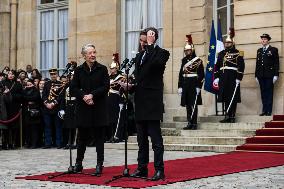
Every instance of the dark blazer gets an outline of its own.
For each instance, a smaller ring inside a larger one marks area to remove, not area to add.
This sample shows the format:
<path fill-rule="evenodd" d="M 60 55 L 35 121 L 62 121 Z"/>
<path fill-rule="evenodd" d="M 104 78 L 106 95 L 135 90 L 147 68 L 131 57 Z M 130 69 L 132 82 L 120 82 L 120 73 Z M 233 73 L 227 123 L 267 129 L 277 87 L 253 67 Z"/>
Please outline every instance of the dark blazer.
<path fill-rule="evenodd" d="M 163 116 L 164 109 L 163 104 L 163 86 L 164 88 L 163 80 L 163 76 L 167 61 L 168 61 L 170 54 L 167 50 L 163 49 L 158 46 L 153 47 L 155 46 L 147 46 L 147 51 L 145 60 L 141 65 L 141 60 L 143 56 L 145 51 L 138 53 L 135 59 L 135 73 L 134 71 L 136 83 L 134 100 L 135 102 L 135 117 L 136 121 L 149 120 L 162 120 Z"/>
<path fill-rule="evenodd" d="M 110 85 L 110 81 L 108 73 L 106 66 L 103 65 L 97 62 L 95 62 L 90 72 L 89 68 L 86 62 L 81 65 L 75 69 L 73 79 L 71 82 L 71 91 L 76 97 L 75 115 L 76 123 L 77 127 L 92 127 L 107 126 L 108 124 L 107 96 L 109 89 Z M 88 105 L 84 102 L 83 97 L 88 94 L 93 94 L 94 105 Z"/>
<path fill-rule="evenodd" d="M 270 46 L 265 50 L 267 51 L 263 52 L 263 48 L 259 48 L 257 51 L 256 65 L 255 70 L 255 77 L 260 78 L 271 78 L 275 76 L 279 76 L 279 60 L 278 49 L 274 47 Z"/>

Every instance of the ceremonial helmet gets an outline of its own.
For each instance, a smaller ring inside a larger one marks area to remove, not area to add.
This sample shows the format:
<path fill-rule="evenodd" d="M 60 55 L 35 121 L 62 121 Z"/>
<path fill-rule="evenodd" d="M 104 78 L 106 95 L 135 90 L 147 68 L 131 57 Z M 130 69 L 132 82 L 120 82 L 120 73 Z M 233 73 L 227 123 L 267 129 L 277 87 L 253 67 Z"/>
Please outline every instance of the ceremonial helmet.
<path fill-rule="evenodd" d="M 192 41 L 192 37 L 191 34 L 187 34 L 189 35 L 186 35 L 186 41 L 185 39 L 186 45 L 185 43 L 184 51 L 189 50 L 195 51 L 194 50 L 194 46 Z"/>
<path fill-rule="evenodd" d="M 234 43 L 234 41 L 235 31 L 233 27 L 231 27 L 230 26 L 229 31 L 227 35 L 227 39 L 226 37 L 225 42 Z"/>
<path fill-rule="evenodd" d="M 110 65 L 110 69 L 114 69 L 113 68 L 119 69 L 120 66 L 119 61 L 119 54 L 118 53 L 114 53 L 113 56 L 112 60 L 113 60 L 111 64 Z"/>

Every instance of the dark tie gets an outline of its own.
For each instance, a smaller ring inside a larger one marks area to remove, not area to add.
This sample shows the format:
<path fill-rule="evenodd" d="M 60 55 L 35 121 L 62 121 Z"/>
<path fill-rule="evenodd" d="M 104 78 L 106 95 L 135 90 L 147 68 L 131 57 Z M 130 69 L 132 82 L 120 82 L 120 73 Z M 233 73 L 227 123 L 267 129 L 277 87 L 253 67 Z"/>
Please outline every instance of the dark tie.
<path fill-rule="evenodd" d="M 142 56 L 140 64 L 141 65 L 145 62 L 147 55 L 147 53 L 146 50 Z"/>

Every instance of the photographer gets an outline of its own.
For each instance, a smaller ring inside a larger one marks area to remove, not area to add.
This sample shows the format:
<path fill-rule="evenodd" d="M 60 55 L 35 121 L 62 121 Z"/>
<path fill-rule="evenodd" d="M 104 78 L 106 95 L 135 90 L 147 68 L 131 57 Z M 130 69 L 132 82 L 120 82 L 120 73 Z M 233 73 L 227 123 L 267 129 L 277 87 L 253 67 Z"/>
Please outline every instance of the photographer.
<path fill-rule="evenodd" d="M 26 143 L 27 147 L 32 148 L 37 148 L 39 144 L 39 134 L 41 119 L 41 111 L 40 113 L 41 99 L 40 94 L 38 89 L 36 88 L 31 79 L 29 79 L 23 91 L 23 101 L 24 99 L 23 106 L 23 114 L 25 118 L 25 122 L 24 123 L 25 127 L 26 139 Z"/>

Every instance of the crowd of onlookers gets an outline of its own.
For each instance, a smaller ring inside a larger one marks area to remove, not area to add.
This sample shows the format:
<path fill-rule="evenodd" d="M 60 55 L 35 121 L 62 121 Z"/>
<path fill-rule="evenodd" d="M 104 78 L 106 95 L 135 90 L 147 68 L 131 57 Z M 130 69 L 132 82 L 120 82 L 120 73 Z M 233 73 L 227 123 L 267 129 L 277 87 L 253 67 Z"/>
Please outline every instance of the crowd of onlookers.
<path fill-rule="evenodd" d="M 31 65 L 27 65 L 25 70 L 17 70 L 10 69 L 7 65 L 0 73 L 0 149 L 12 149 L 20 147 L 31 148 L 62 148 L 67 149 L 76 147 L 76 126 L 74 126 L 74 116 L 72 116 L 74 110 L 69 111 L 69 116 L 62 114 L 62 110 L 68 111 L 68 106 L 65 105 L 69 99 L 67 96 L 69 89 L 69 84 L 72 79 L 72 73 L 70 78 L 65 75 L 58 76 L 58 69 L 49 69 L 50 78 L 43 78 L 38 69 L 33 69 Z M 119 127 L 116 140 L 113 140 L 115 128 L 108 127 L 106 131 L 106 142 L 119 142 L 123 140 L 123 127 Z M 128 119 L 128 133 L 131 134 L 135 132 L 134 114 L 131 102 L 129 102 Z M 56 93 L 63 88 L 62 93 L 55 99 L 49 99 Z M 110 117 L 114 116 L 111 110 L 110 112 Z M 90 145 L 94 145 L 93 141 L 90 141 Z M 71 97 L 70 99 L 76 98 L 75 97 Z M 123 121 L 119 124 L 123 124 Z"/>
<path fill-rule="evenodd" d="M 0 127 L 1 149 L 11 149 L 23 146 L 29 148 L 35 148 L 44 147 L 44 123 L 42 109 L 44 105 L 43 104 L 42 95 L 45 83 L 49 81 L 49 78 L 43 78 L 38 69 L 33 69 L 31 65 L 27 65 L 25 70 L 12 70 L 7 66 L 0 72 Z M 65 147 L 68 141 L 68 134 L 64 131 L 62 134 L 62 142 L 58 148 L 62 148 Z M 57 79 L 63 82 L 66 82 L 66 77 L 62 77 Z M 54 133 L 52 133 L 53 137 L 54 139 Z"/>

